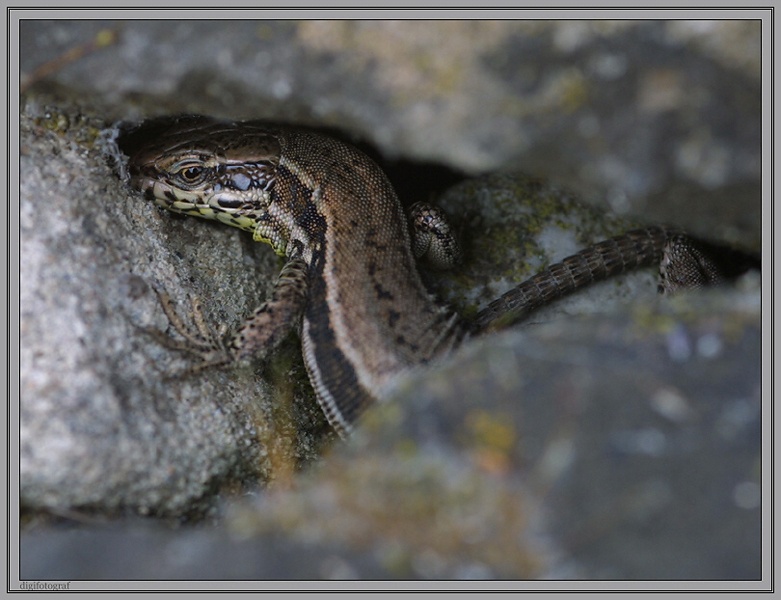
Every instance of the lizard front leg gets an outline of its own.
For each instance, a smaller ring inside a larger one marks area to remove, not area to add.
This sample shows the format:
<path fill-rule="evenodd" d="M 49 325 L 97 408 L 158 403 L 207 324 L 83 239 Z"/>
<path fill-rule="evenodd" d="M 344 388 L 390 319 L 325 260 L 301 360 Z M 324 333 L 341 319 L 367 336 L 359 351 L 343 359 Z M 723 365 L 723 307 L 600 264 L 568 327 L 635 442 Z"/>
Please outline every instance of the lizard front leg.
<path fill-rule="evenodd" d="M 257 309 L 253 313 L 238 330 L 228 346 L 234 361 L 244 361 L 254 358 L 263 358 L 281 342 L 293 328 L 297 328 L 300 324 L 308 296 L 308 265 L 300 258 L 291 258 L 284 266 L 275 284 L 271 298 Z"/>
<path fill-rule="evenodd" d="M 184 340 L 177 340 L 158 330 L 146 330 L 165 346 L 197 357 L 201 360 L 186 371 L 191 374 L 213 367 L 222 367 L 255 359 L 263 359 L 281 343 L 291 330 L 299 325 L 308 295 L 308 266 L 300 257 L 288 259 L 277 279 L 270 299 L 261 305 L 239 328 L 234 335 L 227 338 L 213 331 L 206 323 L 198 300 L 193 298 L 191 311 L 196 331 L 189 327 L 173 307 L 167 293 L 158 293 L 161 304 L 171 326 Z"/>

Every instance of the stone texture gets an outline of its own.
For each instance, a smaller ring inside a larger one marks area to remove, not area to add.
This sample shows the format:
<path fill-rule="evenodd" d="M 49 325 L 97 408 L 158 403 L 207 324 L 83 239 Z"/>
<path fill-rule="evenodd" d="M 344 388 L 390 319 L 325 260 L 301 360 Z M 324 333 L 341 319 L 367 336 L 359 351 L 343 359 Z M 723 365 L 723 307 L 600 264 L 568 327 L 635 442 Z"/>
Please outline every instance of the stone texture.
<path fill-rule="evenodd" d="M 394 21 L 211 21 L 25 22 L 22 26 L 21 66 L 24 74 L 108 29 L 118 41 L 50 74 L 41 84 L 99 104 L 108 119 L 124 119 L 164 113 L 197 112 L 219 116 L 277 119 L 333 127 L 374 144 L 386 155 L 434 161 L 473 173 L 517 169 L 547 177 L 576 190 L 579 195 L 617 210 L 677 224 L 701 234 L 759 245 L 761 97 L 760 21 Z"/>
<path fill-rule="evenodd" d="M 634 308 L 572 320 L 565 330 L 554 323 L 513 331 L 465 347 L 450 360 L 406 380 L 395 400 L 370 413 L 359 433 L 291 487 L 281 486 L 226 503 L 219 527 L 203 531 L 174 531 L 127 522 L 117 530 L 81 525 L 78 530 L 32 526 L 22 545 L 23 577 L 38 578 L 45 572 L 59 578 L 213 578 L 218 574 L 239 579 L 367 578 L 436 579 L 520 579 L 755 580 L 761 577 L 761 414 L 759 378 L 760 331 L 754 281 L 745 281 L 746 290 L 692 295 L 661 307 L 640 301 Z"/>
<path fill-rule="evenodd" d="M 209 267 L 226 273 L 218 283 L 226 297 L 213 304 L 216 290 L 210 291 L 205 309 L 213 323 L 238 323 L 252 308 L 253 298 L 263 297 L 275 267 L 274 257 L 262 252 L 254 262 L 254 245 L 229 230 L 193 249 L 193 230 L 161 217 L 152 207 L 131 197 L 111 170 L 95 138 L 91 147 L 83 140 L 91 130 L 84 122 L 64 132 L 53 130 L 51 119 L 40 126 L 23 118 L 20 164 L 21 188 L 21 251 L 24 258 L 21 281 L 21 497 L 24 506 L 60 510 L 76 507 L 96 507 L 102 511 L 127 508 L 144 513 L 177 513 L 201 510 L 229 476 L 270 478 L 277 445 L 267 384 L 250 369 L 208 373 L 198 377 L 168 378 L 184 368 L 140 328 L 165 329 L 166 324 L 152 286 L 169 291 L 181 307 L 190 299 L 176 290 L 199 291 L 183 282 L 193 278 L 203 254 L 218 260 Z M 313 455 L 304 433 L 301 444 L 284 455 Z M 283 406 L 276 417 L 280 428 L 291 418 Z M 288 357 L 289 368 L 301 370 L 300 362 Z M 248 262 L 236 270 L 236 257 L 246 256 Z M 244 290 L 244 294 L 225 294 L 232 288 Z M 170 240 L 167 228 L 180 229 Z"/>

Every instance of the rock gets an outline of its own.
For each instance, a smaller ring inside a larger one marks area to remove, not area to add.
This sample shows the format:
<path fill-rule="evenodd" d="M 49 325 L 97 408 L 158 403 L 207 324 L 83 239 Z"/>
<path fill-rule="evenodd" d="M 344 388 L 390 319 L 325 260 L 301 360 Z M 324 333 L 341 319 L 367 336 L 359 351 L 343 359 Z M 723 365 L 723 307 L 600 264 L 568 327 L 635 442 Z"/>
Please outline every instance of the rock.
<path fill-rule="evenodd" d="M 107 527 L 84 526 L 74 529 L 48 528 L 44 531 L 32 531 L 21 539 L 21 579 L 26 580 L 124 580 L 131 579 L 154 580 L 276 580 L 284 579 L 313 580 L 389 579 L 393 573 L 376 557 L 350 551 L 335 544 L 314 545 L 280 536 L 258 539 L 242 539 L 216 528 L 197 528 L 176 529 L 146 522 L 130 521 Z"/>
<path fill-rule="evenodd" d="M 476 471 L 494 473 L 493 493 L 521 483 L 530 499 L 523 505 L 537 508 L 529 525 L 553 552 L 544 567 L 577 578 L 649 580 L 710 579 L 758 579 L 761 575 L 761 334 L 758 297 L 742 292 L 694 294 L 656 305 L 636 299 L 632 308 L 612 310 L 610 317 L 595 315 L 521 327 L 465 347 L 452 361 L 409 380 L 394 403 L 382 407 L 368 422 L 353 457 L 365 461 L 375 456 L 457 457 Z"/>
<path fill-rule="evenodd" d="M 218 285 L 239 291 L 204 307 L 212 323 L 237 323 L 251 310 L 254 299 L 264 297 L 275 268 L 273 257 L 260 252 L 254 262 L 254 245 L 232 231 L 221 231 L 194 249 L 194 240 L 211 229 L 191 230 L 158 214 L 156 208 L 129 196 L 116 175 L 112 174 L 96 142 L 90 148 L 55 130 L 22 120 L 21 189 L 21 249 L 24 267 L 21 282 L 21 499 L 24 507 L 56 510 L 93 507 L 102 512 L 128 508 L 142 513 L 177 514 L 202 511 L 214 503 L 214 493 L 230 478 L 268 479 L 281 450 L 276 435 L 270 434 L 275 412 L 282 430 L 290 417 L 285 408 L 271 409 L 267 384 L 257 379 L 252 368 L 167 380 L 167 376 L 184 367 L 140 328 L 167 328 L 152 286 L 170 292 L 179 306 L 186 306 L 189 298 L 178 290 L 198 291 L 183 282 L 201 270 L 200 259 L 210 256 L 207 268 L 224 272 Z M 313 441 L 302 432 L 302 442 L 284 456 L 314 456 Z M 85 137 L 86 126 L 75 126 L 73 135 Z M 294 360 L 287 368 L 301 372 L 302 366 Z M 236 256 L 248 261 L 236 269 Z M 282 388 L 279 400 L 291 391 Z M 167 229 L 177 230 L 170 239 Z"/>
<path fill-rule="evenodd" d="M 700 234 L 758 247 L 760 216 L 761 86 L 760 21 L 652 21 L 231 21 L 229 27 L 205 21 L 23 21 L 21 65 L 28 86 L 34 85 L 36 69 L 79 44 L 113 41 L 38 80 L 38 89 L 54 88 L 71 99 L 91 98 L 107 119 L 133 119 L 155 114 L 193 112 L 236 118 L 264 118 L 331 127 L 376 145 L 384 155 L 437 162 L 471 173 L 520 170 L 558 182 L 590 200 L 624 213 L 678 225 Z"/>
<path fill-rule="evenodd" d="M 176 531 L 129 522 L 114 527 L 48 528 L 22 536 L 23 578 L 176 578 L 299 579 L 303 578 L 514 579 L 752 580 L 761 577 L 761 420 L 759 374 L 761 332 L 757 322 L 756 282 L 746 281 L 747 290 L 692 295 L 661 306 L 644 303 L 610 316 L 598 315 L 515 330 L 466 346 L 453 358 L 407 379 L 396 399 L 370 412 L 360 432 L 290 488 L 281 486 L 225 504 L 218 528 Z"/>
<path fill-rule="evenodd" d="M 237 503 L 227 515 L 228 528 L 249 537 L 283 531 L 295 539 L 344 544 L 375 555 L 392 543 L 409 564 L 421 565 L 434 555 L 432 570 L 399 574 L 403 577 L 450 578 L 465 565 L 489 578 L 551 578 L 659 580 L 758 579 L 761 575 L 761 336 L 755 278 L 745 290 L 689 295 L 661 305 L 636 300 L 635 306 L 612 313 L 522 327 L 463 347 L 452 359 L 407 379 L 396 398 L 369 414 L 357 436 L 291 492 L 274 490 L 250 502 Z"/>

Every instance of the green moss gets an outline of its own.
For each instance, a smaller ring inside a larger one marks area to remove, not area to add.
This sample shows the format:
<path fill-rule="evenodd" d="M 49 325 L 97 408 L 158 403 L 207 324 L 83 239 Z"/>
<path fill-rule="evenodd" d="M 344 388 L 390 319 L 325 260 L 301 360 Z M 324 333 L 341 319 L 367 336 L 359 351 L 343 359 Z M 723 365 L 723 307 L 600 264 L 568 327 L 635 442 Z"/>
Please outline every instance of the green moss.
<path fill-rule="evenodd" d="M 573 70 L 572 74 L 561 82 L 561 88 L 559 96 L 559 105 L 562 110 L 567 113 L 574 113 L 583 107 L 589 100 L 590 93 L 588 83 L 579 71 Z"/>
<path fill-rule="evenodd" d="M 563 257 L 551 252 L 549 239 L 542 238 L 544 233 L 560 231 L 582 247 L 630 228 L 627 222 L 579 200 L 562 189 L 546 184 L 540 179 L 520 174 L 495 174 L 463 182 L 447 191 L 438 202 L 457 220 L 461 219 L 465 262 L 446 276 L 444 283 L 434 283 L 438 292 L 468 317 L 475 314 L 478 302 L 492 300 L 500 289 L 506 288 L 508 282 L 519 283 Z"/>
<path fill-rule="evenodd" d="M 52 108 L 46 110 L 43 115 L 33 120 L 36 125 L 61 137 L 66 138 L 92 150 L 101 134 L 103 123 L 81 113 L 71 111 L 67 112 Z"/>

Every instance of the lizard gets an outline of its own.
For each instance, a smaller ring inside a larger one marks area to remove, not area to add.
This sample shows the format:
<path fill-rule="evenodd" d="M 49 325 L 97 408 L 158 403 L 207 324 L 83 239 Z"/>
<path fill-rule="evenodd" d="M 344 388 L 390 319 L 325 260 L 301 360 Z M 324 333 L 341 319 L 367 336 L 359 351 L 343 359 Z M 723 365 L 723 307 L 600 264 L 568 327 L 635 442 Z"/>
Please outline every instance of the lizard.
<path fill-rule="evenodd" d="M 458 262 L 461 250 L 440 208 L 418 203 L 406 215 L 387 176 L 373 160 L 353 146 L 317 132 L 258 121 L 234 121 L 191 115 L 151 120 L 124 130 L 118 144 L 127 157 L 130 187 L 169 211 L 215 220 L 252 233 L 254 240 L 265 243 L 286 260 L 270 296 L 233 334 L 221 339 L 210 334 L 200 315 L 195 315 L 199 333 L 190 334 L 164 294 L 160 298 L 171 325 L 187 339 L 180 347 L 201 357 L 197 368 L 218 367 L 268 356 L 293 328 L 299 332 L 306 369 L 318 401 L 330 424 L 342 438 L 350 435 L 362 413 L 375 402 L 386 400 L 399 375 L 447 354 L 470 337 L 515 323 L 534 309 L 589 283 L 640 267 L 659 265 L 661 292 L 721 282 L 760 264 L 756 257 L 696 239 L 678 230 L 650 225 L 595 244 L 551 266 L 494 300 L 469 322 L 429 294 L 418 273 L 416 260 L 427 260 L 439 268 Z"/>

